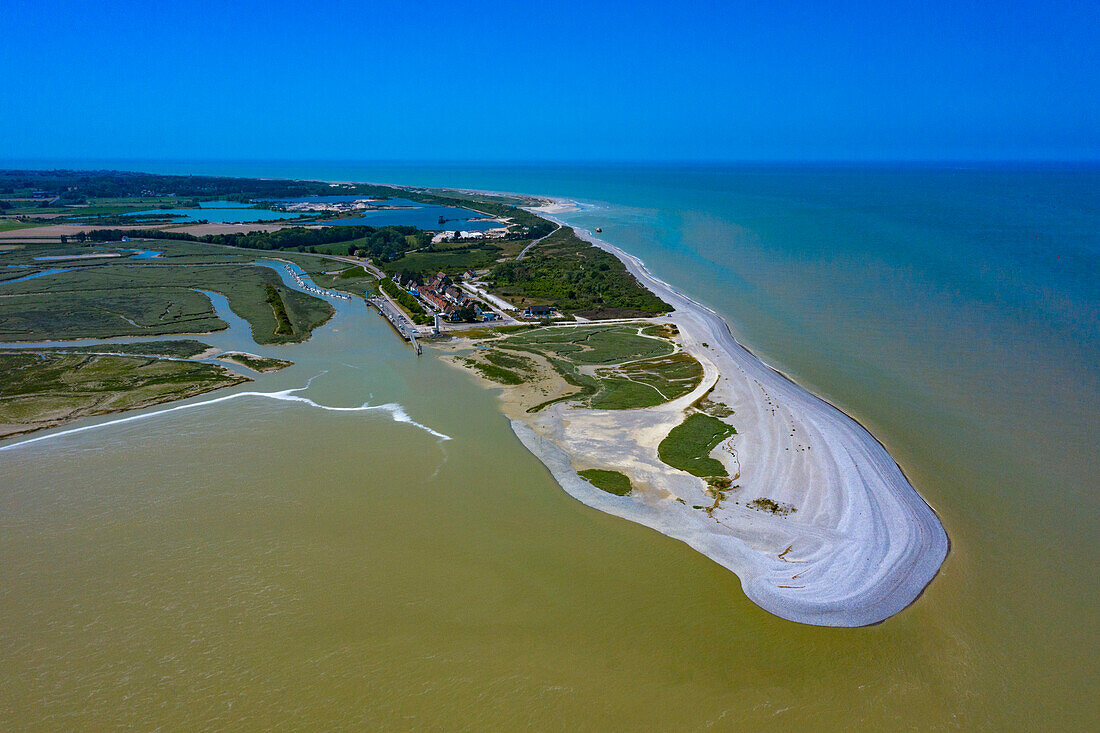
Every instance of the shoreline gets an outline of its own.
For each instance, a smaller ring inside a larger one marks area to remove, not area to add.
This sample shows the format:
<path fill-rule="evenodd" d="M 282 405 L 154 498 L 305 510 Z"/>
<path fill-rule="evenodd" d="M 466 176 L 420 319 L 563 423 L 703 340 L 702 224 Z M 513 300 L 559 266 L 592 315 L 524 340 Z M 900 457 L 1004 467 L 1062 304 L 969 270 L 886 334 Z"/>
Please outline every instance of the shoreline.
<path fill-rule="evenodd" d="M 720 314 L 652 274 L 640 259 L 576 227 L 577 236 L 615 255 L 641 283 L 675 308 L 665 318 L 680 327 L 686 352 L 718 364 L 720 377 L 714 389 L 736 408 L 733 421 L 738 427 L 736 460 L 747 466 L 743 483 L 771 488 L 770 496 L 790 498 L 805 510 L 787 519 L 756 516 L 739 508 L 725 512 L 716 522 L 701 519 L 682 503 L 645 497 L 617 497 L 596 489 L 578 475 L 573 463 L 624 461 L 609 445 L 599 446 L 576 435 L 609 418 L 591 410 L 553 408 L 531 419 L 511 420 L 513 431 L 527 448 L 540 459 L 566 492 L 588 506 L 640 523 L 685 543 L 736 574 L 747 597 L 762 608 L 787 620 L 816 625 L 849 627 L 878 624 L 912 604 L 937 574 L 950 550 L 950 541 L 934 509 L 921 497 L 882 442 L 853 417 L 768 364 L 737 339 Z M 793 457 L 783 435 L 769 425 L 777 415 L 791 427 L 790 435 L 810 435 L 800 457 Z M 571 200 L 554 199 L 552 204 L 531 211 L 560 225 L 570 225 L 554 215 L 578 210 Z M 667 487 L 685 484 L 682 473 L 663 466 Z M 619 445 L 622 454 L 640 446 Z M 763 406 L 754 386 L 764 393 Z M 809 458 L 812 446 L 820 449 Z"/>

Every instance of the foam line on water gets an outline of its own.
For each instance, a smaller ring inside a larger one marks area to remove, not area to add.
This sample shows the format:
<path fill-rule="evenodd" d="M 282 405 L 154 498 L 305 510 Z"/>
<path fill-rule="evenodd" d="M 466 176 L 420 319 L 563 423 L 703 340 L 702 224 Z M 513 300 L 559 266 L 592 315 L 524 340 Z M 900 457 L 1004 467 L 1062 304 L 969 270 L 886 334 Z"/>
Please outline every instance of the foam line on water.
<path fill-rule="evenodd" d="M 119 418 L 106 422 L 74 428 L 32 438 L 0 447 L 0 452 L 37 442 L 103 428 L 147 419 L 171 413 L 249 397 L 253 397 L 306 404 L 312 407 L 333 412 L 361 412 L 380 411 L 389 413 L 390 417 L 396 422 L 409 424 L 422 430 L 442 441 L 452 440 L 451 436 L 446 435 L 412 419 L 399 403 L 388 403 L 380 405 L 372 405 L 368 403 L 354 407 L 346 407 L 323 405 L 295 393 L 305 391 L 316 377 L 311 377 L 303 387 L 273 392 L 245 391 L 188 404 L 174 406 L 151 412 Z"/>

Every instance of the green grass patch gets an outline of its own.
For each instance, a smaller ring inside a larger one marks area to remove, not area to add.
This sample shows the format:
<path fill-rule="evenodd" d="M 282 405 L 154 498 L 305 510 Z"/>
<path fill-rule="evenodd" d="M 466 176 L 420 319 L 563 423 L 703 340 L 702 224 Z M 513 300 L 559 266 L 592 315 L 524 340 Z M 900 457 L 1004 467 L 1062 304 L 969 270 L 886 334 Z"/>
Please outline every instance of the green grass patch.
<path fill-rule="evenodd" d="M 206 333 L 225 329 L 228 325 L 217 317 L 208 298 L 200 293 L 181 288 L 166 289 L 133 289 L 93 291 L 22 293 L 0 298 L 0 341 L 21 341 L 61 340 L 184 333 Z M 7 286 L 14 289 L 23 283 Z"/>
<path fill-rule="evenodd" d="M 476 370 L 486 378 L 495 382 L 506 385 L 517 385 L 523 383 L 524 379 L 521 375 L 507 368 L 493 364 L 484 362 L 474 359 L 467 358 L 463 360 L 466 365 Z"/>
<path fill-rule="evenodd" d="M 662 404 L 668 400 L 653 386 L 619 378 L 600 377 L 599 382 L 599 391 L 589 400 L 589 406 L 594 409 L 620 410 L 645 408 Z"/>
<path fill-rule="evenodd" d="M 500 367 L 513 370 L 519 373 L 529 374 L 534 371 L 534 366 L 529 358 L 519 355 L 496 350 L 491 350 L 484 353 L 484 358 L 489 362 Z"/>
<path fill-rule="evenodd" d="M 43 225 L 43 223 L 21 222 L 7 219 L 5 220 L 0 220 L 0 232 L 24 229 Z"/>
<path fill-rule="evenodd" d="M 633 489 L 629 477 L 618 471 L 598 469 L 589 469 L 577 472 L 580 476 L 584 478 L 597 488 L 609 493 L 620 496 L 629 495 Z"/>
<path fill-rule="evenodd" d="M 374 286 L 376 278 L 373 274 L 366 271 L 362 266 L 354 265 L 334 273 L 328 272 L 315 272 L 311 276 L 315 283 L 321 288 L 339 290 L 363 297 L 375 291 Z"/>
<path fill-rule="evenodd" d="M 699 477 L 720 476 L 728 476 L 724 466 L 720 461 L 709 457 L 710 451 L 722 441 L 736 433 L 735 429 L 721 420 L 700 413 L 696 413 L 689 416 L 683 423 L 672 430 L 669 434 L 658 446 L 658 455 L 663 462 L 673 467 Z"/>
<path fill-rule="evenodd" d="M 678 327 L 674 324 L 654 324 L 641 329 L 644 335 L 668 339 L 676 336 L 680 333 Z"/>

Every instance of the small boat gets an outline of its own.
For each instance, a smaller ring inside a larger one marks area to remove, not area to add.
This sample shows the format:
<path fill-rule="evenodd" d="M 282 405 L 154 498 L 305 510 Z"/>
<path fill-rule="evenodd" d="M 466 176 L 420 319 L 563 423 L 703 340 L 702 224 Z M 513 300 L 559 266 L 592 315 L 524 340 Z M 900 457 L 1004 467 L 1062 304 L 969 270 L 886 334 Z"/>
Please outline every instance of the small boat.
<path fill-rule="evenodd" d="M 596 233 L 602 233 L 602 228 L 598 227 L 596 227 L 595 230 Z"/>

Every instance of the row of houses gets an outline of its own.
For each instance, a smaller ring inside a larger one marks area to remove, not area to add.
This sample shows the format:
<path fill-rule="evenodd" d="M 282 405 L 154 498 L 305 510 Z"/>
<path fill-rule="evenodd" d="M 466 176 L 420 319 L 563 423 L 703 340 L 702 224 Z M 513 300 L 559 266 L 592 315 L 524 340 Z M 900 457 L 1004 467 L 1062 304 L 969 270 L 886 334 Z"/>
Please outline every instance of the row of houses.
<path fill-rule="evenodd" d="M 488 308 L 483 308 L 481 303 L 461 289 L 443 272 L 439 272 L 428 282 L 420 284 L 411 278 L 405 279 L 401 273 L 396 273 L 392 278 L 395 283 L 417 298 L 432 310 L 441 314 L 444 319 L 452 322 L 462 320 L 464 311 L 468 312 L 472 309 L 474 317 L 478 320 L 485 321 L 497 320 L 500 316 Z"/>

